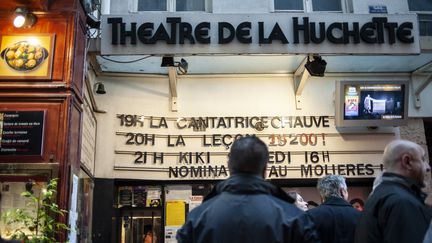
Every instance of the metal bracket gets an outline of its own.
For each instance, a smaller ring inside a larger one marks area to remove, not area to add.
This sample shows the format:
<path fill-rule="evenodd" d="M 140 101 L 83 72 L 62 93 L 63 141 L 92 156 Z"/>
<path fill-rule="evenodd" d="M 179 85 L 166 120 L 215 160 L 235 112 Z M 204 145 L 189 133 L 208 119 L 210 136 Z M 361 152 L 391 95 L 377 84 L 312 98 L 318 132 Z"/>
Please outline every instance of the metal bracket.
<path fill-rule="evenodd" d="M 297 111 L 302 109 L 302 97 L 301 95 L 307 80 L 310 76 L 309 72 L 305 69 L 305 65 L 307 61 L 307 56 L 301 63 L 294 73 L 294 81 L 295 97 L 296 107 Z"/>
<path fill-rule="evenodd" d="M 432 82 L 432 73 L 430 73 L 425 79 L 423 83 L 418 86 L 416 90 L 415 88 L 414 94 L 415 102 L 415 108 L 421 108 L 421 102 L 420 95 L 423 90 Z"/>
<path fill-rule="evenodd" d="M 169 84 L 170 92 L 170 97 L 171 111 L 178 111 L 177 106 L 177 74 L 176 67 L 172 66 L 169 66 L 168 69 Z"/>

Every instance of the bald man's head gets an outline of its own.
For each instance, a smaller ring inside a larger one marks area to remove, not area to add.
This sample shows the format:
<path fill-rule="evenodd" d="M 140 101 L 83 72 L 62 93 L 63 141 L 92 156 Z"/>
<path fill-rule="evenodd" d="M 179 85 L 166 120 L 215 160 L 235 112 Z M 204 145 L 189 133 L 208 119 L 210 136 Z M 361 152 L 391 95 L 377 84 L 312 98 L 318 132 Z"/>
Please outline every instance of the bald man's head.
<path fill-rule="evenodd" d="M 415 180 L 419 182 L 419 183 L 423 183 L 426 173 L 430 173 L 430 169 L 429 164 L 426 160 L 425 156 L 425 152 L 422 147 L 417 144 L 410 141 L 404 140 L 394 140 L 386 146 L 384 151 L 383 160 L 384 166 L 386 171 L 398 174 Z"/>

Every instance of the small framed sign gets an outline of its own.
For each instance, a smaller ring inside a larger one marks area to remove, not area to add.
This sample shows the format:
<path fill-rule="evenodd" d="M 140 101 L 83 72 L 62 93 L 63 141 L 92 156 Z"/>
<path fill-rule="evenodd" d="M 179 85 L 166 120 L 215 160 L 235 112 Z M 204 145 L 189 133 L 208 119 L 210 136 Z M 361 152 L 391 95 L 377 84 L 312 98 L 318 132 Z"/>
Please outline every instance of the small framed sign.
<path fill-rule="evenodd" d="M 369 5 L 369 13 L 388 13 L 387 11 L 387 7 L 384 5 Z"/>
<path fill-rule="evenodd" d="M 51 79 L 55 34 L 39 34 L 37 35 L 4 35 L 0 37 L 0 79 Z"/>

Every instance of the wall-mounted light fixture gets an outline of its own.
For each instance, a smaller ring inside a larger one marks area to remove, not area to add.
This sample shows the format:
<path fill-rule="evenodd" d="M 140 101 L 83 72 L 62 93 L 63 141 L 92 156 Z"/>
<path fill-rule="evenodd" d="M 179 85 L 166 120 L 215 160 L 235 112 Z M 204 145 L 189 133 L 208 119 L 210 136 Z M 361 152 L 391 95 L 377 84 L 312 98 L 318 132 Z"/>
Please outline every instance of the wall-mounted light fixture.
<path fill-rule="evenodd" d="M 179 61 L 181 62 L 174 62 L 174 57 L 170 56 L 163 56 L 162 59 L 161 67 L 166 67 L 171 66 L 176 67 L 178 68 L 178 72 L 182 74 L 186 74 L 188 70 L 188 62 L 184 59 L 183 58 Z"/>
<path fill-rule="evenodd" d="M 308 54 L 308 57 L 305 67 L 311 76 L 319 76 L 323 78 L 326 67 L 327 62 L 320 57 L 322 56 L 317 55 L 313 55 L 313 59 L 311 62 L 310 57 Z"/>
<path fill-rule="evenodd" d="M 106 94 L 106 91 L 103 83 L 101 82 L 96 82 L 94 88 L 96 93 L 99 94 Z"/>
<path fill-rule="evenodd" d="M 13 23 L 14 27 L 19 28 L 29 28 L 33 26 L 36 22 L 36 16 L 28 11 L 28 9 L 23 7 L 17 7 L 14 13 L 14 18 Z"/>

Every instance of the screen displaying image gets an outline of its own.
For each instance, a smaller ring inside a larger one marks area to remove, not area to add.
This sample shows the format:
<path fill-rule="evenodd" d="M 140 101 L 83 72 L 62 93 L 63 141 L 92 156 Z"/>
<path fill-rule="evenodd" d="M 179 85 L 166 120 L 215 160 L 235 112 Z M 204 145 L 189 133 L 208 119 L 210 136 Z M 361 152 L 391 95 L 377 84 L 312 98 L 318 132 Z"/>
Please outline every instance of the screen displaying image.
<path fill-rule="evenodd" d="M 344 89 L 344 103 L 343 116 L 344 120 L 391 120 L 404 119 L 405 84 L 345 84 Z"/>

